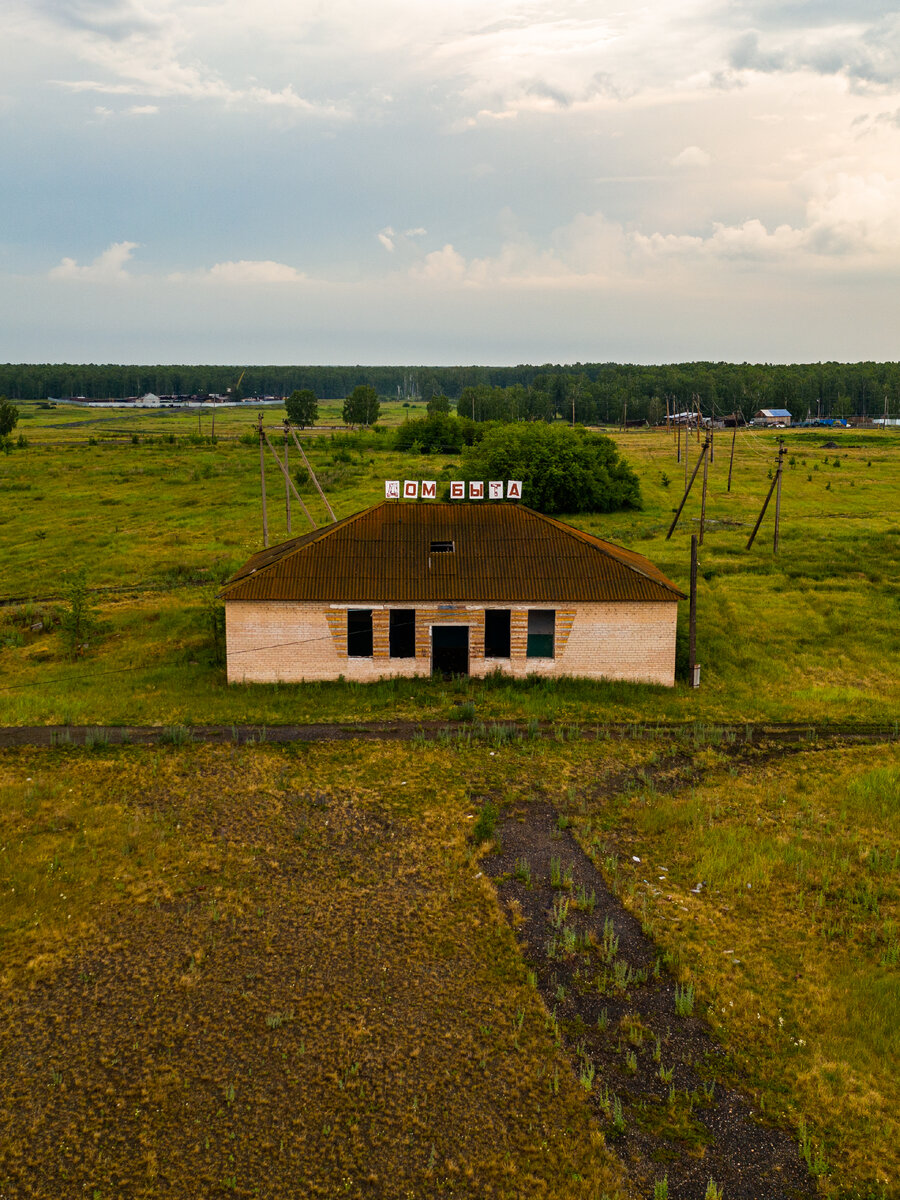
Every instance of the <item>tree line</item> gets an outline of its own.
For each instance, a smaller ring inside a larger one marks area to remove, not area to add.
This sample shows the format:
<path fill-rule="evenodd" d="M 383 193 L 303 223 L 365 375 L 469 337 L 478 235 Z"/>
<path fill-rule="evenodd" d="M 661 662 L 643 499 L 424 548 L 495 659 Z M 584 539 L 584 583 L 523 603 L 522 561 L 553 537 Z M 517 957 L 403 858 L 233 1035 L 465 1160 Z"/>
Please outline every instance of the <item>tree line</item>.
<path fill-rule="evenodd" d="M 697 362 L 649 366 L 614 363 L 495 367 L 250 366 L 244 370 L 231 366 L 146 366 L 75 364 L 0 364 L 0 391 L 13 400 L 41 400 L 79 396 L 89 399 L 121 398 L 152 392 L 161 395 L 235 394 L 246 397 L 287 395 L 307 389 L 321 400 L 346 398 L 359 386 L 373 389 L 380 400 L 398 399 L 414 405 L 444 395 L 457 404 L 459 413 L 476 421 L 552 420 L 558 417 L 586 424 L 617 423 L 626 419 L 656 422 L 665 417 L 666 405 L 684 411 L 699 397 L 704 414 L 740 412 L 748 419 L 759 408 L 785 407 L 795 416 L 882 415 L 886 403 L 891 414 L 900 412 L 900 362 L 822 363 L 785 365 Z"/>

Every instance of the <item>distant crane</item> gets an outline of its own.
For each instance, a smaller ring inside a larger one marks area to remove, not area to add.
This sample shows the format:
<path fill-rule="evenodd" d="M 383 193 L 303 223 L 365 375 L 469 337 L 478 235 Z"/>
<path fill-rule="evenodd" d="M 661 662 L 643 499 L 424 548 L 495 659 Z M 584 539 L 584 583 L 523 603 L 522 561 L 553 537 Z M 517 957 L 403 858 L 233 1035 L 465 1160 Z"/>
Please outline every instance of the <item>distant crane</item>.
<path fill-rule="evenodd" d="M 241 383 L 246 373 L 246 369 L 243 369 L 236 383 L 231 387 L 227 388 L 227 393 L 230 393 L 236 396 L 240 389 Z"/>

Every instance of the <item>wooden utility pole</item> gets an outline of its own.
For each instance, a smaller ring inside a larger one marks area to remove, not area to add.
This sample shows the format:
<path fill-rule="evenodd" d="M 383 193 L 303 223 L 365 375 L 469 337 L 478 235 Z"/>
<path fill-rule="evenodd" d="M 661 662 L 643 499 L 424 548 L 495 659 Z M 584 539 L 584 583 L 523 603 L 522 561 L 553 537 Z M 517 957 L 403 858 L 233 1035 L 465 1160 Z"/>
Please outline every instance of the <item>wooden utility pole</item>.
<path fill-rule="evenodd" d="M 265 434 L 263 428 L 263 413 L 260 411 L 258 420 L 259 422 L 258 427 L 260 454 L 261 488 L 263 523 L 263 529 L 264 547 L 268 548 L 268 535 L 265 476 Z"/>
<path fill-rule="evenodd" d="M 669 397 L 667 393 L 665 397 L 666 409 L 666 430 L 667 436 L 670 431 L 669 408 Z"/>
<path fill-rule="evenodd" d="M 703 448 L 696 464 L 692 475 L 668 532 L 666 536 L 666 541 L 670 538 L 675 529 L 701 464 L 704 460 L 708 447 L 707 443 Z"/>
<path fill-rule="evenodd" d="M 317 529 L 317 524 L 307 508 L 294 483 L 291 479 L 276 450 L 271 444 L 265 432 L 260 425 L 262 436 L 271 451 L 276 463 L 284 476 L 287 484 L 293 491 L 296 498 L 304 514 L 314 529 Z"/>
<path fill-rule="evenodd" d="M 677 443 L 677 457 L 676 462 L 681 463 L 681 425 L 680 421 L 676 421 L 677 429 L 676 433 Z"/>
<path fill-rule="evenodd" d="M 202 410 L 198 410 L 198 436 L 202 436 L 202 425 L 201 427 Z"/>
<path fill-rule="evenodd" d="M 779 450 L 779 456 L 777 468 L 771 485 L 756 523 L 748 541 L 746 549 L 750 549 L 754 541 L 763 519 L 772 495 L 780 481 L 782 458 L 784 451 L 783 445 Z M 777 538 L 776 540 L 776 551 L 777 549 Z"/>
<path fill-rule="evenodd" d="M 776 473 L 776 499 L 775 524 L 773 542 L 773 554 L 777 554 L 779 545 L 780 511 L 781 489 L 783 458 L 785 451 L 783 443 L 779 448 L 779 455 Z"/>
<path fill-rule="evenodd" d="M 285 427 L 284 434 L 284 452 L 285 486 L 286 516 L 287 532 L 290 534 L 292 530 L 291 525 L 290 475 L 289 474 L 289 450 L 288 431 Z"/>
<path fill-rule="evenodd" d="M 332 522 L 336 522 L 337 519 L 318 480 L 293 427 L 289 427 L 292 436 L 310 476 L 331 518 Z"/>
<path fill-rule="evenodd" d="M 215 417 L 216 413 L 213 405 L 212 412 L 211 437 L 215 439 Z"/>
<path fill-rule="evenodd" d="M 888 398 L 887 393 L 885 393 L 884 400 L 884 410 L 883 423 L 882 427 L 884 433 L 887 429 L 888 411 Z"/>
<path fill-rule="evenodd" d="M 690 428 L 690 411 L 686 415 L 684 446 L 685 487 L 687 487 L 689 464 Z"/>
<path fill-rule="evenodd" d="M 735 447 L 737 427 L 737 414 L 733 413 L 734 426 L 730 457 L 727 490 L 730 494 Z"/>
<path fill-rule="evenodd" d="M 625 400 L 623 410 L 623 423 L 622 428 L 624 432 L 627 427 L 627 402 Z"/>
<path fill-rule="evenodd" d="M 708 470 L 708 466 L 711 459 L 712 449 L 712 435 L 708 434 L 704 446 L 703 464 L 704 462 L 701 511 L 699 535 L 699 545 L 703 543 L 705 527 L 705 515 L 707 492 Z"/>
<path fill-rule="evenodd" d="M 698 540 L 696 535 L 691 536 L 691 551 L 689 617 L 689 667 L 691 686 L 695 688 L 699 686 L 699 665 L 696 661 L 696 613 L 698 554 Z"/>

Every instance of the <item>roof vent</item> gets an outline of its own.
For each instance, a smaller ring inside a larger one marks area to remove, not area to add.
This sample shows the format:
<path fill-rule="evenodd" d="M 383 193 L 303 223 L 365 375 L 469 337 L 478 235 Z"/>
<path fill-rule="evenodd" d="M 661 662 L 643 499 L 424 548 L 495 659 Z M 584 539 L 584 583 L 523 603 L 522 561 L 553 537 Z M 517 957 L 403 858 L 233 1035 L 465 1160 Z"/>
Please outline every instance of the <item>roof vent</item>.
<path fill-rule="evenodd" d="M 455 551 L 455 546 L 453 541 L 432 541 L 430 545 L 430 553 L 447 553 Z"/>

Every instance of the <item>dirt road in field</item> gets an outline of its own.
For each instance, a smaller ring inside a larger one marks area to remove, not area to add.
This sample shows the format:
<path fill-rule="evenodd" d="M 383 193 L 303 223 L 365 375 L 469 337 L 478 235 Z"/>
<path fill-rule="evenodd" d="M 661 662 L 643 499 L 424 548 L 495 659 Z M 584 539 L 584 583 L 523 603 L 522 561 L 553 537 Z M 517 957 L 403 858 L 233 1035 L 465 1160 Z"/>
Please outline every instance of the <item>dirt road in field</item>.
<path fill-rule="evenodd" d="M 494 741 L 557 736 L 557 725 L 542 721 L 537 729 L 519 722 L 434 720 L 426 721 L 363 722 L 268 725 L 139 726 L 55 725 L 0 727 L 0 749 L 21 746 L 70 746 L 184 744 L 190 743 L 223 744 L 314 742 L 352 740 L 410 740 L 416 736 L 434 739 L 440 736 L 470 737 L 474 740 Z M 900 725 L 812 725 L 793 723 L 698 725 L 693 723 L 641 725 L 622 723 L 573 726 L 568 722 L 558 728 L 565 731 L 566 739 L 658 739 L 683 740 L 694 744 L 753 745 L 772 743 L 809 747 L 824 743 L 882 743 L 900 740 Z"/>

